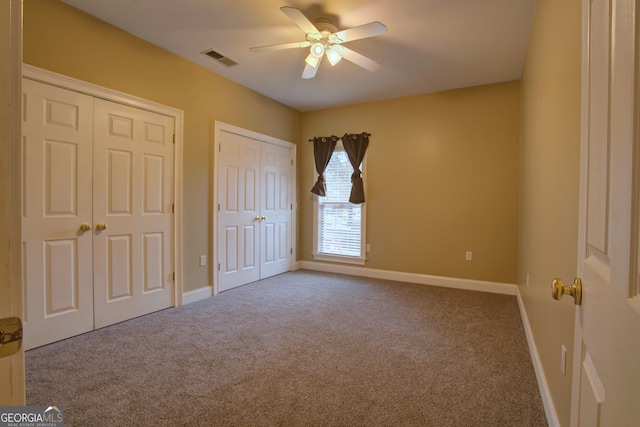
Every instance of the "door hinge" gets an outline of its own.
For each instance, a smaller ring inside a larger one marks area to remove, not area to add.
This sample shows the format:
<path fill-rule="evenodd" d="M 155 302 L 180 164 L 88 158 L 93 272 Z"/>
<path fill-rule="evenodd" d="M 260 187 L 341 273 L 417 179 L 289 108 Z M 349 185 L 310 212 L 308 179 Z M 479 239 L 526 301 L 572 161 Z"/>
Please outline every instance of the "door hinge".
<path fill-rule="evenodd" d="M 218 263 L 218 271 L 220 271 L 221 267 L 220 263 Z"/>
<path fill-rule="evenodd" d="M 173 272 L 172 275 L 172 281 L 175 282 L 175 272 Z"/>
<path fill-rule="evenodd" d="M 6 318 L 0 319 L 0 358 L 11 356 L 19 351 L 22 342 L 23 332 L 21 319 L 17 317 Z"/>
<path fill-rule="evenodd" d="M 172 203 L 172 213 L 175 213 L 175 203 Z"/>
<path fill-rule="evenodd" d="M 293 254 L 292 249 L 291 247 L 290 249 L 290 254 L 292 255 Z"/>
<path fill-rule="evenodd" d="M 173 141 L 174 145 L 176 141 L 176 136 L 177 135 L 173 134 Z"/>
<path fill-rule="evenodd" d="M 222 144 L 220 142 L 219 147 L 219 152 L 221 152 L 221 148 Z"/>
<path fill-rule="evenodd" d="M 293 159 L 291 159 L 291 166 L 293 166 Z"/>
<path fill-rule="evenodd" d="M 218 204 L 218 212 L 220 212 L 221 208 L 221 206 L 219 202 Z"/>

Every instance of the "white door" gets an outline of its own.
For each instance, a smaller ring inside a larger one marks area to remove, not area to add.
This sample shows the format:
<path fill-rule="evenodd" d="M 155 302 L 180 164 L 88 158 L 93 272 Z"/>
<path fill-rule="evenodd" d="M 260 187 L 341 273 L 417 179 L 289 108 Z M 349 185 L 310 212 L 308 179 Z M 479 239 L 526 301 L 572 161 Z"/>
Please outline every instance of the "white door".
<path fill-rule="evenodd" d="M 637 155 L 639 131 L 638 69 L 637 64 L 638 53 L 636 21 L 638 2 L 634 0 L 585 0 L 583 4 L 585 24 L 583 59 L 583 99 L 581 212 L 578 272 L 583 281 L 582 305 L 577 309 L 572 406 L 572 426 L 623 426 L 640 425 L 640 309 L 638 228 L 640 224 L 638 206 L 638 160 Z"/>
<path fill-rule="evenodd" d="M 95 327 L 98 328 L 172 306 L 172 266 L 173 146 L 174 125 L 173 118 L 107 101 L 96 99 L 94 108 L 93 211 L 94 228 L 93 245 Z"/>
<path fill-rule="evenodd" d="M 218 210 L 219 286 L 219 292 L 260 279 L 259 259 L 260 225 L 260 149 L 261 145 L 260 141 L 228 132 L 221 132 L 219 169 L 218 174 Z"/>
<path fill-rule="evenodd" d="M 92 225 L 92 144 L 93 98 L 78 93 L 23 79 L 23 188 L 22 225 L 23 251 L 24 311 L 24 344 L 27 349 L 85 332 L 93 329 L 93 311 L 92 232 L 81 228 Z"/>
<path fill-rule="evenodd" d="M 232 132 L 220 131 L 218 172 L 218 290 L 222 291 L 290 270 L 291 259 L 292 187 L 292 149 Z"/>
<path fill-rule="evenodd" d="M 23 225 L 22 229 L 25 296 L 25 348 L 29 349 L 171 306 L 173 302 L 173 218 L 173 149 L 174 118 L 126 106 L 23 78 Z"/>
<path fill-rule="evenodd" d="M 291 252 L 291 218 L 292 212 L 291 185 L 292 149 L 263 142 L 262 146 L 261 179 L 261 212 L 260 233 L 261 237 L 260 258 L 260 278 L 270 277 L 290 270 Z"/>

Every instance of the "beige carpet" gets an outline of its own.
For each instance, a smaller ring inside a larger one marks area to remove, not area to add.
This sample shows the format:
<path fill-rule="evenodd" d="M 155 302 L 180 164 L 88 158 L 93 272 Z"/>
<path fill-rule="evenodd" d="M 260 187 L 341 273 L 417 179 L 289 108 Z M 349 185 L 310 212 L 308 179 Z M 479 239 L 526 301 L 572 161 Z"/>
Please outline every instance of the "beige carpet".
<path fill-rule="evenodd" d="M 27 405 L 57 405 L 64 406 L 66 426 L 519 426 L 543 426 L 547 424 L 515 297 L 305 271 L 296 271 L 256 282 L 183 307 L 169 309 L 26 352 Z"/>

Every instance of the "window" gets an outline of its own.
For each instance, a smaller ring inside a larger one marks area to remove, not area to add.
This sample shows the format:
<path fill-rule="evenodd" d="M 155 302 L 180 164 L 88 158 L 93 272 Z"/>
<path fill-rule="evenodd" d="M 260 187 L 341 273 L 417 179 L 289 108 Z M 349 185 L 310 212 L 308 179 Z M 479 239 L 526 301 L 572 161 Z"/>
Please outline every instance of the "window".
<path fill-rule="evenodd" d="M 365 204 L 353 204 L 349 202 L 349 198 L 351 190 L 351 176 L 353 172 L 353 168 L 341 143 L 338 143 L 324 174 L 325 178 L 327 195 L 323 197 L 316 197 L 314 204 L 314 259 L 364 265 L 366 260 L 364 248 L 365 236 L 365 223 L 366 209 Z M 364 161 L 361 168 L 364 176 Z"/>

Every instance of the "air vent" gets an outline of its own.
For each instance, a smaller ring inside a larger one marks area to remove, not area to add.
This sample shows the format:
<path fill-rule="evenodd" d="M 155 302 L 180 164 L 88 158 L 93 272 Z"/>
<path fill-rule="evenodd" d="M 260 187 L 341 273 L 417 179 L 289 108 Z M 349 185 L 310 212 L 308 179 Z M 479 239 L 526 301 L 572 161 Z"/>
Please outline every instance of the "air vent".
<path fill-rule="evenodd" d="M 230 58 L 212 49 L 205 51 L 201 53 L 210 57 L 228 67 L 232 67 L 233 66 L 238 65 L 238 63 Z"/>

